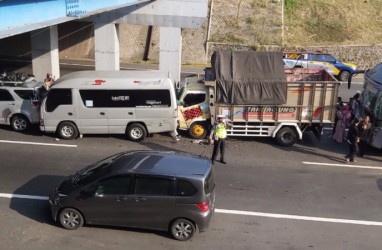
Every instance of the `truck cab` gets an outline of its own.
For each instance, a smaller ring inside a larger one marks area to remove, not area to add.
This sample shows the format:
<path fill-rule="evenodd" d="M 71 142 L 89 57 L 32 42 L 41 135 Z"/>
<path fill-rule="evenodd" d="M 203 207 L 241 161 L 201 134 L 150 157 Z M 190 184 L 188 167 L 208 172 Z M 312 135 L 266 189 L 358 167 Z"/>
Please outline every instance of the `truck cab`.
<path fill-rule="evenodd" d="M 189 77 L 191 78 L 186 78 L 183 85 L 180 89 L 177 96 L 178 100 L 178 104 L 179 130 L 187 130 L 189 134 L 192 138 L 198 139 L 202 139 L 207 135 L 210 125 L 210 118 L 211 116 L 209 106 L 209 99 L 208 90 L 204 83 L 203 78 L 197 77 Z"/>

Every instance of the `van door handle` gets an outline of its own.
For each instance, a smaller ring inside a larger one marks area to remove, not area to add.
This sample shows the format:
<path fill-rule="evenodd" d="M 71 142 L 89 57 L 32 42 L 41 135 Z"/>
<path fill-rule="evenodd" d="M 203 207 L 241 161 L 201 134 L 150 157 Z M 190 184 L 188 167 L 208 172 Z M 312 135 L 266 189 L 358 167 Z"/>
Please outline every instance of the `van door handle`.
<path fill-rule="evenodd" d="M 131 112 L 128 112 L 129 115 L 133 115 L 135 113 Z"/>
<path fill-rule="evenodd" d="M 74 114 L 72 112 L 68 112 L 68 115 L 71 116 Z"/>
<path fill-rule="evenodd" d="M 142 197 L 141 197 L 138 197 L 134 198 L 134 201 L 139 202 L 144 201 L 147 199 Z"/>
<path fill-rule="evenodd" d="M 14 106 L 16 104 L 14 103 L 9 103 L 10 106 Z"/>
<path fill-rule="evenodd" d="M 105 115 L 105 112 L 100 112 L 100 115 Z"/>

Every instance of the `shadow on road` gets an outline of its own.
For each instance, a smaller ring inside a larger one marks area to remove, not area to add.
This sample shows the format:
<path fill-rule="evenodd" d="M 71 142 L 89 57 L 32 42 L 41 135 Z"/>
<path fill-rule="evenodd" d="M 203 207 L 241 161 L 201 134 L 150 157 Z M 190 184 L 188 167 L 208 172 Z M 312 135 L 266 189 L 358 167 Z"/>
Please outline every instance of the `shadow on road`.
<path fill-rule="evenodd" d="M 42 200 L 19 198 L 12 198 L 10 204 L 10 208 L 16 211 L 20 214 L 31 219 L 39 222 L 53 225 L 54 223 L 51 217 L 50 209 L 48 200 Z M 65 176 L 56 176 L 40 175 L 35 177 L 20 187 L 15 190 L 14 195 L 23 195 L 38 196 L 42 198 L 47 197 L 52 192 L 54 188 Z"/>

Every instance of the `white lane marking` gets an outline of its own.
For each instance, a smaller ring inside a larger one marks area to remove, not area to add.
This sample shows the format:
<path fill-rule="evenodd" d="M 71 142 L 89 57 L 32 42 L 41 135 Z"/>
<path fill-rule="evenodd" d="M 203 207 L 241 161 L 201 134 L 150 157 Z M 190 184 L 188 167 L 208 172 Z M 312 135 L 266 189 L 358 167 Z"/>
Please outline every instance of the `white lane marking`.
<path fill-rule="evenodd" d="M 46 196 L 39 196 L 27 195 L 11 194 L 4 193 L 0 193 L 0 197 L 5 198 L 17 198 L 26 199 L 43 200 L 48 200 L 48 197 Z"/>
<path fill-rule="evenodd" d="M 45 146 L 49 146 L 66 147 L 77 147 L 77 145 L 61 144 L 44 143 L 31 142 L 19 141 L 0 140 L 0 142 L 4 143 L 21 144 L 38 145 Z"/>
<path fill-rule="evenodd" d="M 339 219 L 331 218 L 319 217 L 299 216 L 295 215 L 275 214 L 268 213 L 254 212 L 245 211 L 231 210 L 220 209 L 216 209 L 214 210 L 218 213 L 232 214 L 241 215 L 246 215 L 260 217 L 278 218 L 285 219 L 301 220 L 310 221 L 326 222 L 337 223 L 352 224 L 363 225 L 382 226 L 382 222 L 371 221 L 353 220 Z"/>
<path fill-rule="evenodd" d="M 329 163 L 311 162 L 302 162 L 303 164 L 310 165 L 328 166 L 334 166 L 346 168 L 352 168 L 369 169 L 373 169 L 382 170 L 382 167 L 369 166 L 357 165 L 353 165 L 353 163 L 345 164 L 335 164 Z"/>
<path fill-rule="evenodd" d="M 215 212 L 225 214 L 242 215 L 260 217 L 274 218 L 283 219 L 302 220 L 306 221 L 327 222 L 335 223 L 352 224 L 361 225 L 378 226 L 382 226 L 382 222 L 372 221 L 354 220 L 340 219 L 320 217 L 299 216 L 297 215 L 277 214 L 257 212 L 245 211 L 235 210 L 219 209 L 215 209 Z M 42 196 L 22 195 L 14 194 L 0 193 L 0 197 L 7 198 L 35 199 L 36 200 L 48 200 L 48 196 Z"/>

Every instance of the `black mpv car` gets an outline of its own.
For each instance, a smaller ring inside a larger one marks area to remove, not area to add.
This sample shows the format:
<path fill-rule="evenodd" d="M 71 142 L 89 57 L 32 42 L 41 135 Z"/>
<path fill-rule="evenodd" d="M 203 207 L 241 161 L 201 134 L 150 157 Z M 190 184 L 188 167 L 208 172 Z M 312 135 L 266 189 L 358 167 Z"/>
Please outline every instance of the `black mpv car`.
<path fill-rule="evenodd" d="M 150 151 L 133 151 L 120 153 L 107 158 L 93 164 L 64 179 L 55 189 L 49 198 L 53 219 L 59 222 L 64 228 L 72 230 L 79 228 L 84 224 L 92 225 L 108 225 L 169 231 L 175 239 L 184 241 L 192 238 L 197 230 L 201 232 L 206 230 L 208 226 L 214 211 L 215 192 L 214 173 L 208 158 L 172 152 Z"/>

